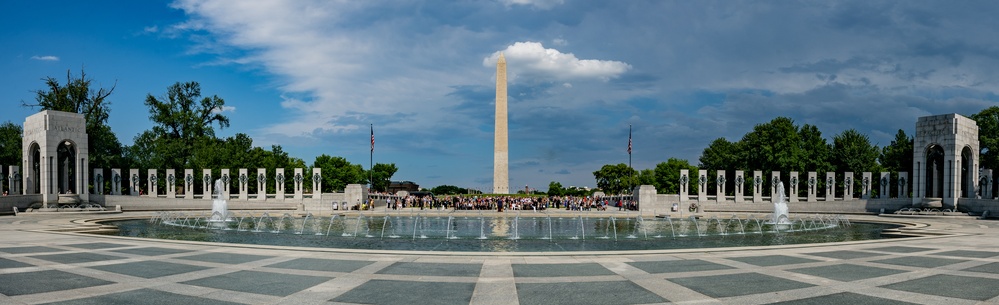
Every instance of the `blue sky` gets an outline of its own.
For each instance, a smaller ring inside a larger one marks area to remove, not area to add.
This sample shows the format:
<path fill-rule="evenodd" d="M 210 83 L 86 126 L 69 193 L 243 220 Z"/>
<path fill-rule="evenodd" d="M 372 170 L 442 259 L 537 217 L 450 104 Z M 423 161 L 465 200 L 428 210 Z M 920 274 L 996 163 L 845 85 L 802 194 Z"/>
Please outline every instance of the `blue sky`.
<path fill-rule="evenodd" d="M 0 90 L 4 98 L 0 121 L 20 122 L 36 110 L 19 106 L 31 101 L 47 75 L 64 80 L 66 71 L 83 69 L 104 88 L 116 84 L 109 123 L 124 145 L 152 125 L 143 102 L 147 94 L 162 96 L 169 85 L 179 81 L 199 81 L 204 93 L 225 98 L 231 127 L 220 131 L 221 137 L 245 132 L 262 148 L 275 144 L 310 164 L 317 155 L 328 153 L 368 167 L 368 125 L 375 125 L 375 163 L 396 163 L 395 180 L 411 180 L 425 187 L 447 184 L 480 189 L 491 188 L 495 59 L 503 51 L 509 65 L 510 186 L 546 189 L 550 180 L 576 186 L 595 186 L 592 173 L 604 164 L 627 163 L 628 125 L 633 126 L 635 169 L 651 168 L 672 156 L 696 163 L 704 147 L 718 137 L 738 140 L 754 126 L 782 115 L 819 128 L 827 138 L 854 127 L 880 146 L 888 144 L 899 128 L 911 135 L 918 116 L 947 113 L 972 114 L 997 103 L 999 76 L 999 1 L 642 1 L 506 0 L 476 1 L 183 1 L 6 1 L 0 28 Z"/>

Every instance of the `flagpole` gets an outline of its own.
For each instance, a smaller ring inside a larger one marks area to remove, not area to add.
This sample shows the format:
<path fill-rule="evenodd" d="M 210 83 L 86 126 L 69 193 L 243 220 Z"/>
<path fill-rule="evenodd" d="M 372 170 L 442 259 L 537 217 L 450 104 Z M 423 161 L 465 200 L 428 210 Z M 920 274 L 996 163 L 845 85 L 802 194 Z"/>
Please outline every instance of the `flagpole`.
<path fill-rule="evenodd" d="M 368 126 L 370 127 L 371 135 L 371 145 L 369 157 L 369 183 L 370 187 L 368 188 L 373 188 L 373 181 L 372 177 L 373 173 L 373 154 L 374 142 L 373 127 L 373 123 Z"/>
<path fill-rule="evenodd" d="M 629 141 L 628 145 L 629 163 L 629 169 L 631 169 L 631 179 L 630 180 L 634 181 L 634 171 L 632 165 L 632 126 L 633 125 L 629 124 Z M 629 184 L 630 187 L 633 187 L 630 183 Z"/>

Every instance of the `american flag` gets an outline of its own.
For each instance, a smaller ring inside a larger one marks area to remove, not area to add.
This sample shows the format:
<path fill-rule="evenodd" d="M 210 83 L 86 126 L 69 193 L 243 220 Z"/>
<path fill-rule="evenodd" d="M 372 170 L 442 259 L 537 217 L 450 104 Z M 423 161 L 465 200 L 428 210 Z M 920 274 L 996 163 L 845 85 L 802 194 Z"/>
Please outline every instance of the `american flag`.
<path fill-rule="evenodd" d="M 371 151 L 373 152 L 375 142 L 375 138 L 373 132 L 373 124 L 370 126 L 371 130 L 371 139 L 370 137 Z"/>
<path fill-rule="evenodd" d="M 632 151 L 632 132 L 630 124 L 629 126 L 629 135 L 628 150 L 628 154 L 631 155 Z"/>

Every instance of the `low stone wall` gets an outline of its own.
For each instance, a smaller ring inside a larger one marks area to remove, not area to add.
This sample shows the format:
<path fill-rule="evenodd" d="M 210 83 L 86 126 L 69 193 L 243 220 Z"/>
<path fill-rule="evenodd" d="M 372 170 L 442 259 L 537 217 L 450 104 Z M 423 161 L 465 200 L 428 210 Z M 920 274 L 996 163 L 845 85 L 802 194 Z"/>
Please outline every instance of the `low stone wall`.
<path fill-rule="evenodd" d="M 960 198 L 958 202 L 958 207 L 959 211 L 963 211 L 970 212 L 976 214 L 980 214 L 985 211 L 990 211 L 989 214 L 995 215 L 999 210 L 999 201 L 991 199 Z"/>
<path fill-rule="evenodd" d="M 849 213 L 864 214 L 879 213 L 882 209 L 890 213 L 902 208 L 911 207 L 911 199 L 905 198 L 892 198 L 890 199 L 857 199 L 842 201 L 795 202 L 787 204 L 791 213 Z M 654 211 L 658 212 L 670 211 L 673 203 L 677 203 L 679 209 L 686 211 L 691 203 L 697 203 L 701 211 L 708 212 L 772 213 L 774 205 L 769 202 L 762 202 L 758 203 L 746 202 L 741 203 L 727 202 L 718 203 L 712 201 L 679 203 L 679 195 L 673 194 L 657 194 L 655 202 L 651 203 L 643 203 L 640 208 L 644 211 Z"/>
<path fill-rule="evenodd" d="M 40 194 L 34 194 L 30 195 L 9 195 L 0 197 L 0 215 L 14 215 L 13 208 L 18 207 L 19 211 L 23 211 L 35 204 L 41 204 L 42 198 Z"/>

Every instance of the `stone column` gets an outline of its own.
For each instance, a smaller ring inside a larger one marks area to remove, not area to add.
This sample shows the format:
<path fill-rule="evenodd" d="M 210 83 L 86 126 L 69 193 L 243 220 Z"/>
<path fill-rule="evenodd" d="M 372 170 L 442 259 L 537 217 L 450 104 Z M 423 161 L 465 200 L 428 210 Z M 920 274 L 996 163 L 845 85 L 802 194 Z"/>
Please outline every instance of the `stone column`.
<path fill-rule="evenodd" d="M 808 189 L 808 193 L 806 201 L 809 202 L 817 202 L 817 172 L 808 172 L 808 178 L 807 182 Z"/>
<path fill-rule="evenodd" d="M 129 169 L 129 176 L 128 180 L 130 184 L 129 183 L 130 196 L 138 196 L 140 188 L 140 182 L 139 169 Z"/>
<path fill-rule="evenodd" d="M 717 170 L 716 181 L 717 185 L 716 198 L 716 202 L 722 203 L 726 201 L 725 195 L 726 196 L 725 188 L 726 184 L 726 180 L 725 176 L 726 172 L 725 170 Z"/>
<path fill-rule="evenodd" d="M 184 199 L 194 199 L 194 189 L 193 185 L 194 183 L 193 169 L 185 169 L 184 172 L 183 185 L 184 183 Z"/>
<path fill-rule="evenodd" d="M 740 170 L 735 170 L 735 190 L 734 195 L 735 193 L 735 199 L 734 197 L 736 203 L 741 203 L 745 201 L 744 195 L 745 183 L 746 182 L 745 178 L 744 171 Z"/>
<path fill-rule="evenodd" d="M 908 172 L 898 172 L 898 198 L 909 198 L 908 192 L 908 188 L 909 174 Z"/>
<path fill-rule="evenodd" d="M 657 193 L 655 187 L 651 185 L 640 185 L 637 190 L 637 202 L 641 211 L 654 211 L 657 205 L 656 199 Z"/>
<path fill-rule="evenodd" d="M 991 190 L 991 183 L 992 169 L 986 169 L 982 171 L 980 179 L 980 197 L 983 199 L 992 199 Z M 900 190 L 901 188 L 901 182 L 900 184 Z M 901 172 L 900 175 L 901 178 Z"/>
<path fill-rule="evenodd" d="M 284 168 L 275 168 L 276 173 L 275 178 L 276 199 L 281 201 L 285 200 L 285 183 Z"/>
<path fill-rule="evenodd" d="M 762 196 L 763 180 L 762 171 L 754 171 L 753 173 L 754 175 L 752 183 L 753 191 L 753 202 L 758 203 L 762 202 Z"/>
<path fill-rule="evenodd" d="M 212 175 L 212 169 L 202 169 L 203 189 L 203 195 L 202 199 L 212 200 L 213 193 L 214 183 Z"/>
<path fill-rule="evenodd" d="M 20 166 L 9 166 L 8 169 L 9 176 L 8 179 L 10 179 L 10 193 L 13 194 L 28 194 L 24 189 L 23 179 L 23 175 L 20 171 Z"/>
<path fill-rule="evenodd" d="M 230 200 L 231 189 L 230 185 L 232 181 L 230 174 L 229 169 L 221 169 L 221 189 L 219 190 L 220 194 L 220 198 L 227 200 Z"/>
<path fill-rule="evenodd" d="M 880 172 L 880 189 L 879 198 L 891 198 L 890 193 L 890 188 L 891 184 L 890 177 L 890 172 Z"/>
<path fill-rule="evenodd" d="M 798 188 L 799 180 L 797 171 L 791 171 L 789 177 L 789 181 L 790 187 L 788 192 L 789 202 L 799 202 L 798 193 Z"/>
<path fill-rule="evenodd" d="M 147 197 L 156 198 L 158 193 L 158 184 L 157 169 L 147 169 L 148 174 L 147 177 L 148 178 L 147 183 Z"/>
<path fill-rule="evenodd" d="M 302 168 L 294 168 L 294 199 L 299 200 L 303 200 L 305 178 L 304 177 Z"/>
<path fill-rule="evenodd" d="M 176 184 L 177 180 L 176 173 L 175 169 L 166 169 L 166 178 L 165 182 L 166 190 L 166 194 L 167 198 L 176 198 Z"/>
<path fill-rule="evenodd" d="M 96 168 L 92 170 L 93 178 L 93 193 L 91 194 L 98 195 L 104 195 L 103 183 L 104 181 L 103 168 Z"/>
<path fill-rule="evenodd" d="M 707 201 L 707 170 L 698 170 L 698 176 L 697 180 L 698 186 L 698 202 L 703 202 Z"/>
<path fill-rule="evenodd" d="M 852 188 L 854 181 L 854 176 L 853 172 L 844 172 L 843 200 L 853 200 L 853 188 Z"/>
<path fill-rule="evenodd" d="M 348 205 L 348 209 L 355 204 L 359 206 L 366 201 L 368 196 L 367 187 L 361 184 L 348 184 L 345 189 L 345 199 Z"/>
<path fill-rule="evenodd" d="M 826 193 L 826 197 L 825 201 L 835 201 L 835 172 L 826 172 L 826 183 L 825 187 Z"/>
<path fill-rule="evenodd" d="M 770 183 L 771 187 L 771 203 L 775 203 L 778 199 L 777 192 L 777 186 L 782 182 L 780 179 L 780 171 L 772 171 L 771 175 L 771 179 Z"/>
<path fill-rule="evenodd" d="M 872 173 L 870 172 L 863 172 L 862 175 L 862 199 L 870 199 L 871 197 L 871 187 L 872 189 L 871 183 Z"/>
<path fill-rule="evenodd" d="M 679 201 L 682 203 L 688 201 L 689 189 L 688 185 L 690 180 L 689 175 L 689 170 L 685 169 L 680 169 L 679 193 Z"/>
<path fill-rule="evenodd" d="M 322 181 L 321 176 L 321 168 L 315 166 L 312 170 L 312 180 L 313 184 L 312 193 L 312 198 L 314 199 L 321 198 L 321 185 Z"/>
<path fill-rule="evenodd" d="M 4 189 L 5 190 L 4 186 L 10 184 L 6 182 L 10 179 L 8 179 L 8 176 L 5 172 L 4 174 L 5 168 L 3 165 L 0 165 L 0 193 L 2 193 Z M 14 193 L 12 188 L 9 192 L 10 193 Z"/>
<path fill-rule="evenodd" d="M 239 199 L 244 201 L 248 200 L 248 170 L 245 168 L 238 169 L 239 175 L 237 179 L 237 182 L 239 186 Z"/>
<path fill-rule="evenodd" d="M 257 200 L 266 200 L 266 168 L 257 168 L 257 182 L 258 186 L 257 193 Z"/>
<path fill-rule="evenodd" d="M 117 168 L 111 168 L 111 195 L 121 195 L 121 187 L 124 180 L 121 174 L 121 169 Z"/>

